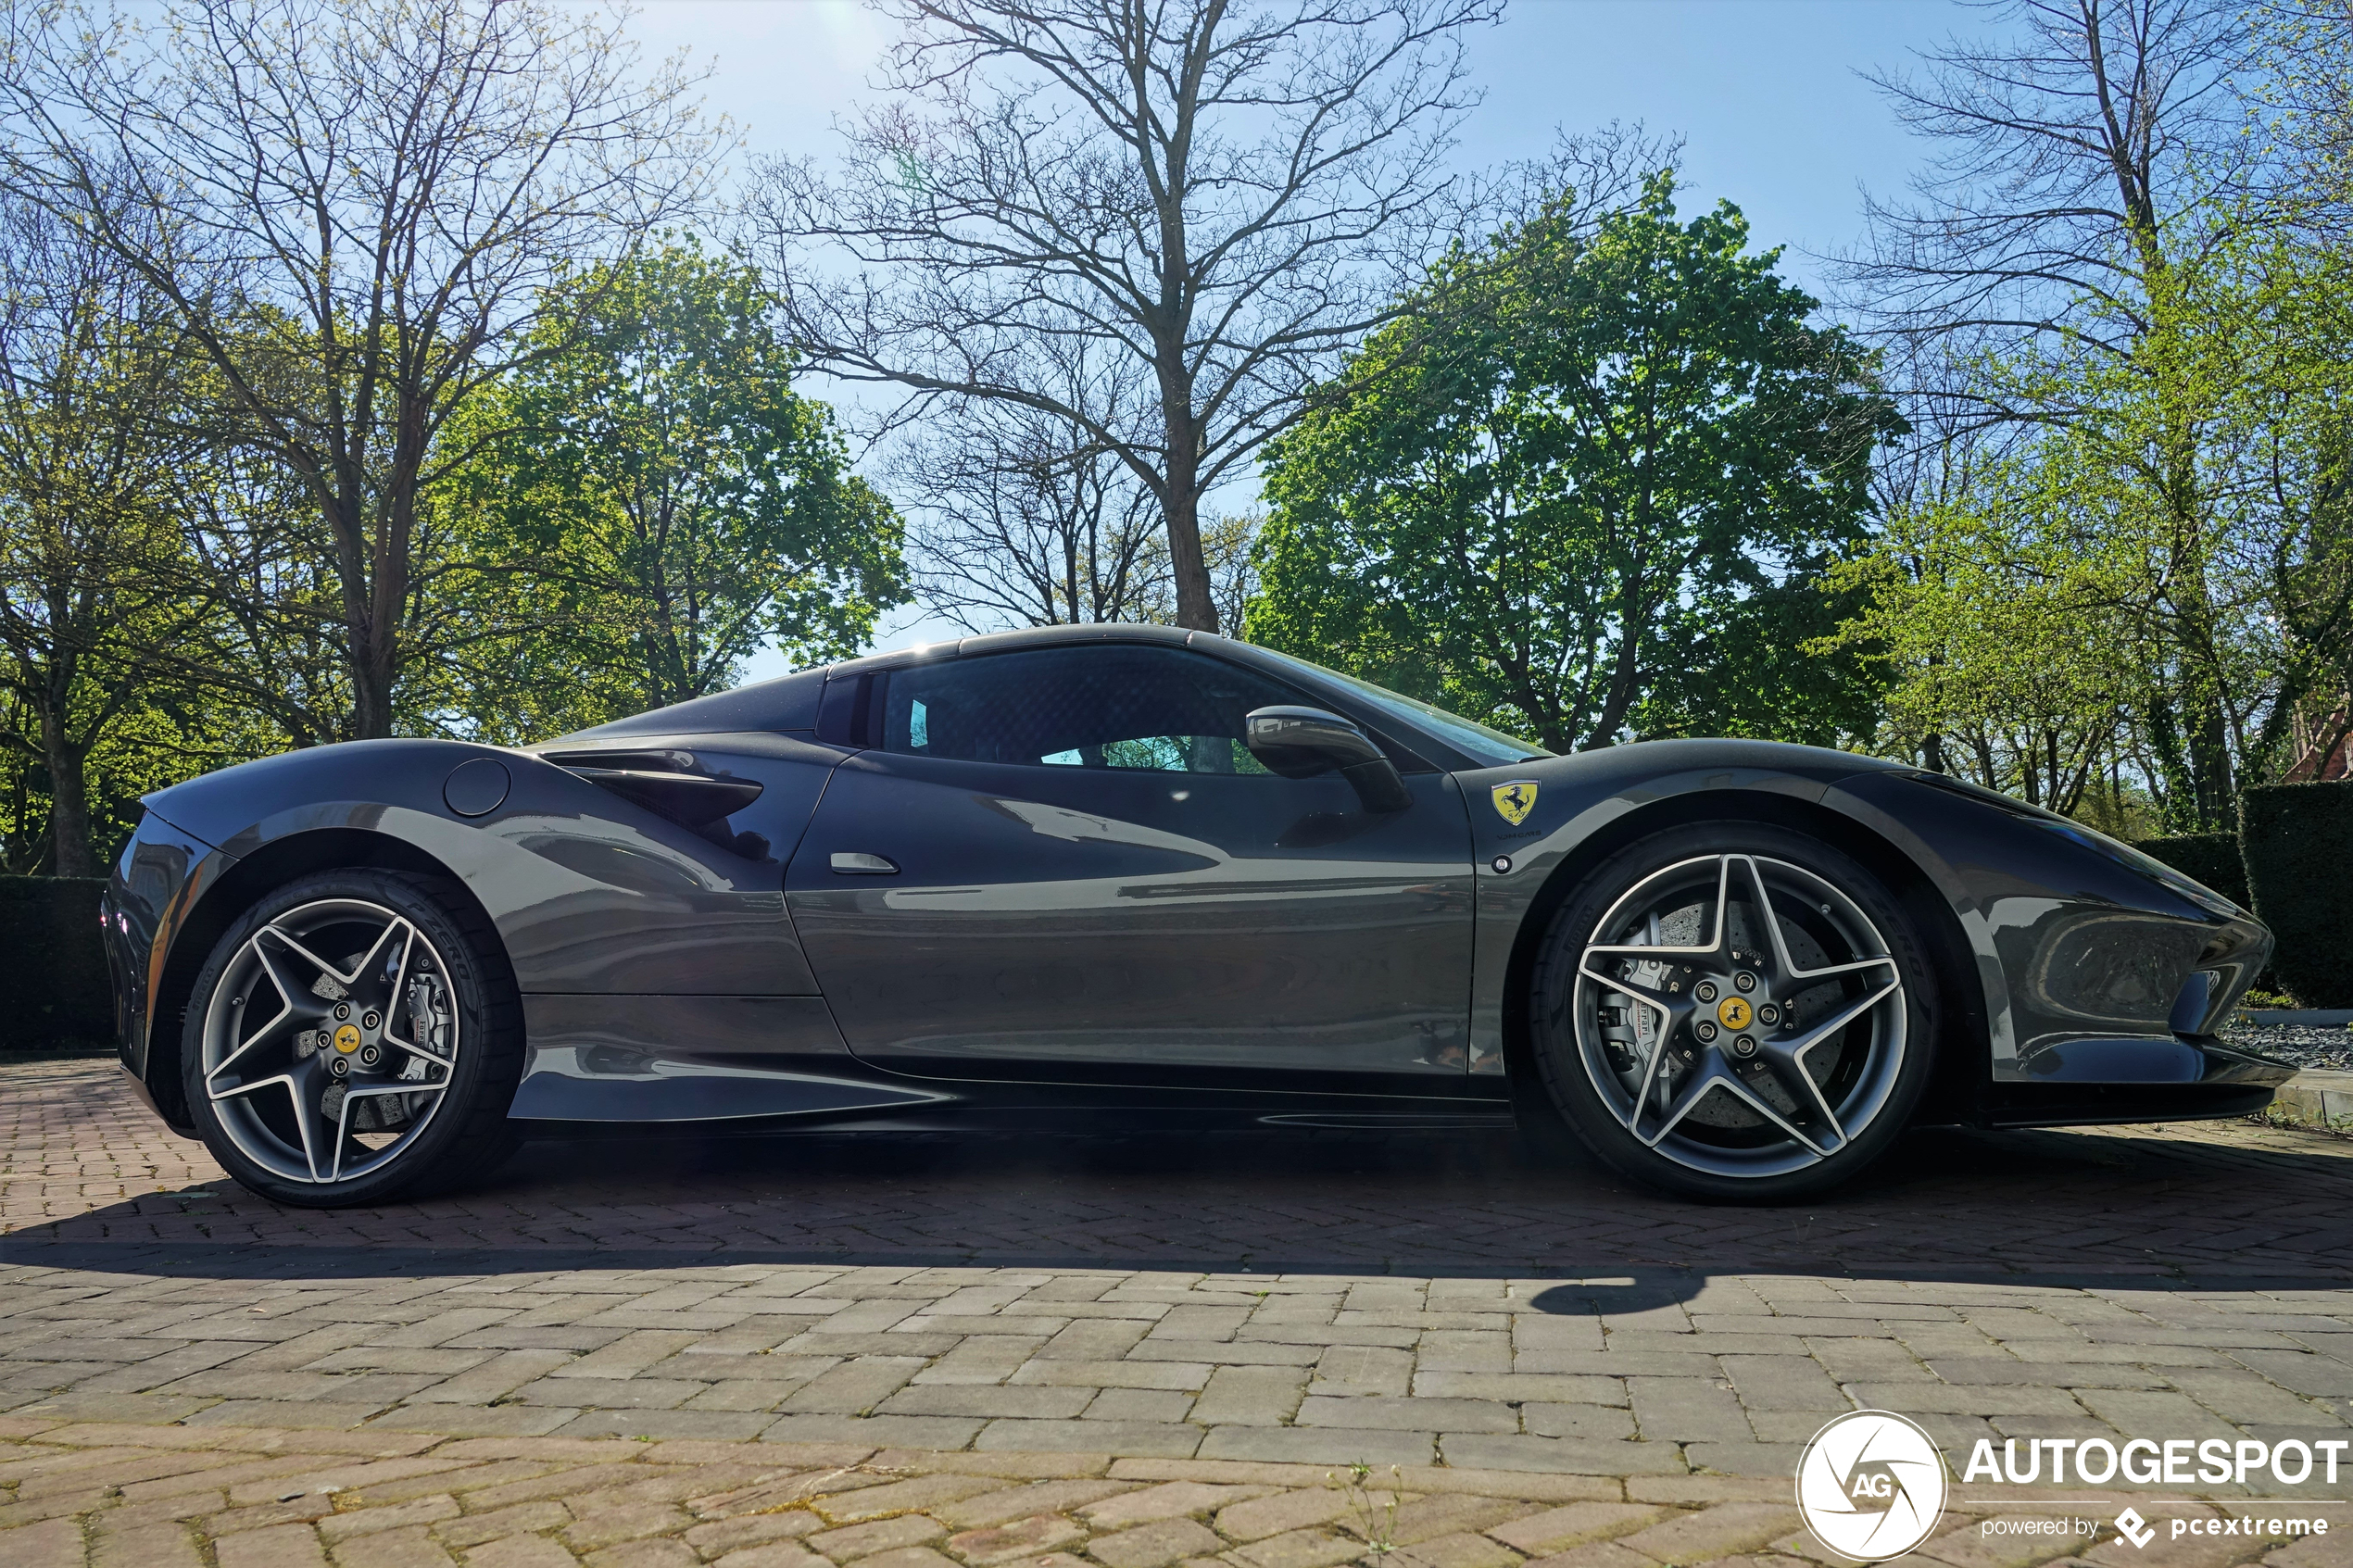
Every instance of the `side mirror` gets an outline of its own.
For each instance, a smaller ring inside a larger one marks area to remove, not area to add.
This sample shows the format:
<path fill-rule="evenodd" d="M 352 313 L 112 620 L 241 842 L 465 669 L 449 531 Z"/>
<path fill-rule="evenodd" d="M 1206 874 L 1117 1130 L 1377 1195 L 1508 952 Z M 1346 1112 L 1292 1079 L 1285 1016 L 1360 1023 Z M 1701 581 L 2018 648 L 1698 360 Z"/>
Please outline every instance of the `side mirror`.
<path fill-rule="evenodd" d="M 1404 809 L 1413 799 L 1395 766 L 1360 727 L 1336 713 L 1312 708 L 1281 706 L 1258 709 L 1246 715 L 1246 746 L 1269 771 L 1290 778 L 1307 777 L 1336 770 L 1352 784 L 1367 811 L 1389 812 Z"/>

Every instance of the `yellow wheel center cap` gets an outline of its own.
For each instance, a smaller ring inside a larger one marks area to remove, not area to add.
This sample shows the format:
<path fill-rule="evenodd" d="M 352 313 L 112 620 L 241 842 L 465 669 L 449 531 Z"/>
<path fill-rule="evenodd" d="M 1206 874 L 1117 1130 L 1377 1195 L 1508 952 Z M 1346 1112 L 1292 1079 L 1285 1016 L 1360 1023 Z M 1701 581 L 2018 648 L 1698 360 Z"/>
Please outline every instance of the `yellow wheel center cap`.
<path fill-rule="evenodd" d="M 1735 1030 L 1746 1029 L 1754 1015 L 1749 1002 L 1738 996 L 1725 998 L 1718 1007 L 1718 1018 L 1725 1027 Z"/>
<path fill-rule="evenodd" d="M 339 1052 L 347 1054 L 356 1051 L 360 1047 L 362 1041 L 361 1032 L 356 1025 L 346 1022 L 336 1028 L 333 1036 L 333 1047 Z"/>

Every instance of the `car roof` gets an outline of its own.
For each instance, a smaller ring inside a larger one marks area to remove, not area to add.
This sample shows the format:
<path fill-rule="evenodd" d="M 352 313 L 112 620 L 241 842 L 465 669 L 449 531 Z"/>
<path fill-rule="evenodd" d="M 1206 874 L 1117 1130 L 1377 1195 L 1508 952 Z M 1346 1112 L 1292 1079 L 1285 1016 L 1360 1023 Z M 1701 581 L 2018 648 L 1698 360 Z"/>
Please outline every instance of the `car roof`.
<path fill-rule="evenodd" d="M 1395 714 L 1373 709 L 1344 684 L 1318 678 L 1318 671 L 1217 633 L 1148 623 L 1093 623 L 1027 628 L 941 640 L 821 666 L 583 730 L 539 746 L 673 733 L 774 727 L 746 721 L 793 683 L 803 684 L 791 706 L 808 711 L 810 724 L 815 724 L 819 690 L 827 684 L 936 661 L 1072 645 L 1142 645 L 1182 647 L 1239 664 L 1290 685 L 1310 687 L 1319 701 L 1367 729 L 1409 768 L 1416 764 L 1448 771 L 1481 765 L 1437 736 Z"/>

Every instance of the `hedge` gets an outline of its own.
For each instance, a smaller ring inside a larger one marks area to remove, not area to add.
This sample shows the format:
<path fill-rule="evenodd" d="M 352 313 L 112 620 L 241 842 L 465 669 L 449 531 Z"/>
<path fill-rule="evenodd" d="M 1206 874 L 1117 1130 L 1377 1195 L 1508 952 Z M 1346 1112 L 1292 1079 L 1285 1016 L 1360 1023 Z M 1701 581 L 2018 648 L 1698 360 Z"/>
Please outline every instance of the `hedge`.
<path fill-rule="evenodd" d="M 2142 840 L 2134 847 L 2245 908 L 2253 908 L 2246 868 L 2237 835 L 2233 834 L 2197 834 Z"/>
<path fill-rule="evenodd" d="M 0 876 L 0 1049 L 50 1049 L 112 1046 L 116 1036 L 108 974 L 101 938 L 99 906 L 106 880 Z"/>
<path fill-rule="evenodd" d="M 2288 991 L 2309 1008 L 2353 1008 L 2353 888 L 2348 888 L 2348 874 L 2353 872 L 2353 788 L 2338 782 L 2254 786 L 2241 794 L 2242 845 L 2255 911 L 2275 934 L 2279 946 L 2268 972 L 2272 987 Z"/>

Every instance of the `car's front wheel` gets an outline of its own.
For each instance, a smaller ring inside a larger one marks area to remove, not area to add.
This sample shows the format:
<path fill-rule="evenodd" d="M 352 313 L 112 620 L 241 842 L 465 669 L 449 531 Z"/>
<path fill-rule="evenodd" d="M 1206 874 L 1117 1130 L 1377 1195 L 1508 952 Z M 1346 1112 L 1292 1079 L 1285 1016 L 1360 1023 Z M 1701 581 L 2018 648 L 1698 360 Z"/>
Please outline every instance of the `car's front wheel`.
<path fill-rule="evenodd" d="M 453 885 L 400 872 L 351 869 L 308 874 L 275 891 L 235 922 L 212 950 L 191 997 L 182 1056 L 187 1098 L 197 1129 L 217 1160 L 242 1185 L 278 1202 L 314 1208 L 368 1204 L 468 1182 L 510 1153 L 515 1144 L 506 1119 L 522 1057 L 519 1006 L 494 933 Z"/>
<path fill-rule="evenodd" d="M 1768 825 L 1722 824 L 1673 829 L 1637 842 L 1593 870 L 1551 921 L 1531 980 L 1531 1043 L 1549 1097 L 1581 1141 L 1623 1173 L 1668 1191 L 1719 1200 L 1793 1200 L 1846 1180 L 1882 1152 L 1908 1120 L 1930 1079 L 1934 1037 L 1932 974 L 1913 925 L 1886 887 L 1850 857 L 1812 837 Z"/>

